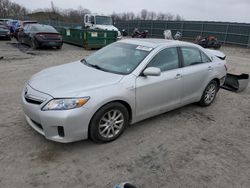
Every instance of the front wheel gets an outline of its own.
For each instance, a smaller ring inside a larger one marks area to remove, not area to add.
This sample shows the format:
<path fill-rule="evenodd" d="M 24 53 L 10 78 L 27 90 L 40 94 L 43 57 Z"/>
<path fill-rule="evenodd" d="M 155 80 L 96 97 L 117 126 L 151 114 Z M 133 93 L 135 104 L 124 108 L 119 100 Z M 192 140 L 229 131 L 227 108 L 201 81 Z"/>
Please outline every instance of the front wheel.
<path fill-rule="evenodd" d="M 219 87 L 218 83 L 214 80 L 212 80 L 207 86 L 204 91 L 200 101 L 199 104 L 202 106 L 208 106 L 212 104 L 215 98 L 218 91 Z"/>
<path fill-rule="evenodd" d="M 128 111 L 125 106 L 120 103 L 116 102 L 112 103 L 110 103 L 106 105 L 99 109 L 93 117 L 90 124 L 89 131 L 89 135 L 91 139 L 95 142 L 108 142 L 112 141 L 116 139 L 121 135 L 128 124 L 129 122 L 129 116 Z"/>

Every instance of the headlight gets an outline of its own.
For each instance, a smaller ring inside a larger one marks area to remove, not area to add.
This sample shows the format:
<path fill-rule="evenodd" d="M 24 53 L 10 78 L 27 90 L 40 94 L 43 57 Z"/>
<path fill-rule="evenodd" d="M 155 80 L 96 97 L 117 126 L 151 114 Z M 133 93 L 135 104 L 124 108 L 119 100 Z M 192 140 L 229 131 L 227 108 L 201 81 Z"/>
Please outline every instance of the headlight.
<path fill-rule="evenodd" d="M 66 99 L 54 99 L 48 102 L 42 109 L 43 111 L 54 110 L 67 110 L 77 108 L 82 106 L 87 103 L 87 102 L 89 99 L 89 97 L 86 97 L 82 98 Z"/>

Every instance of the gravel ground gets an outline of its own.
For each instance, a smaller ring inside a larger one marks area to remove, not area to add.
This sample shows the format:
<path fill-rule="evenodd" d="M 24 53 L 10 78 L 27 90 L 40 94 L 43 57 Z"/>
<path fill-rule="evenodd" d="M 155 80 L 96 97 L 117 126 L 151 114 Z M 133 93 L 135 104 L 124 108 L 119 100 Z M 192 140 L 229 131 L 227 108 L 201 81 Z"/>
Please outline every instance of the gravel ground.
<path fill-rule="evenodd" d="M 33 51 L 24 46 L 19 46 L 14 42 L 0 41 L 0 166 L 0 187 L 9 187 L 13 188 L 20 187 L 49 187 L 53 188 L 62 187 L 112 188 L 116 183 L 127 181 L 133 182 L 140 188 L 181 187 L 249 187 L 250 181 L 250 85 L 243 93 L 233 93 L 221 89 L 214 104 L 207 108 L 203 108 L 193 104 L 159 116 L 149 119 L 128 127 L 124 134 L 116 141 L 106 144 L 95 144 L 88 140 L 67 144 L 62 144 L 49 141 L 29 127 L 25 121 L 20 102 L 20 94 L 25 81 L 29 79 L 33 74 L 45 68 L 74 61 L 93 52 L 94 51 L 86 51 L 81 48 L 65 44 L 61 50 L 41 50 Z M 230 73 L 250 72 L 250 50 L 236 47 L 224 47 L 220 49 L 227 55 Z"/>

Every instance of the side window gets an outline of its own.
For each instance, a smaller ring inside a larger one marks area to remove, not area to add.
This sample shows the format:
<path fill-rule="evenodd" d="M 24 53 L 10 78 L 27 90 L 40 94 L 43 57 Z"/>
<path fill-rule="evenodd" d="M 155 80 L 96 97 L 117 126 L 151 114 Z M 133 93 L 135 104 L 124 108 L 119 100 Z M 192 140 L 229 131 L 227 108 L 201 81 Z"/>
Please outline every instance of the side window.
<path fill-rule="evenodd" d="M 207 63 L 211 62 L 210 58 L 203 52 L 201 50 L 200 54 L 201 52 L 202 63 Z"/>
<path fill-rule="evenodd" d="M 177 48 L 168 48 L 159 52 L 150 62 L 147 66 L 148 67 L 156 67 L 160 68 L 162 72 L 165 71 L 175 69 L 179 67 L 179 62 Z"/>
<path fill-rule="evenodd" d="M 194 65 L 202 63 L 202 60 L 200 50 L 195 48 L 189 47 L 184 47 L 180 48 L 182 49 L 184 67 L 192 65 Z"/>
<path fill-rule="evenodd" d="M 93 16 L 91 16 L 90 20 L 91 18 L 90 22 L 91 20 L 91 24 L 95 24 L 95 17 Z"/>
<path fill-rule="evenodd" d="M 23 30 L 26 32 L 28 32 L 30 27 L 30 25 L 25 25 L 27 26 L 24 26 Z"/>

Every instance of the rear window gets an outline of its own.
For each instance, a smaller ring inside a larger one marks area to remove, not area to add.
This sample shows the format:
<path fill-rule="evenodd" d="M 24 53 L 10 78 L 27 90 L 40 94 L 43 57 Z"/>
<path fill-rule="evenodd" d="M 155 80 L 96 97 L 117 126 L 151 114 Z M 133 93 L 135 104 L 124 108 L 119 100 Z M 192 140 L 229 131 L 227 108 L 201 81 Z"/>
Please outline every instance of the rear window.
<path fill-rule="evenodd" d="M 32 26 L 31 30 L 36 31 L 43 32 L 47 32 L 58 33 L 56 29 L 51 26 L 47 25 L 32 25 Z"/>

